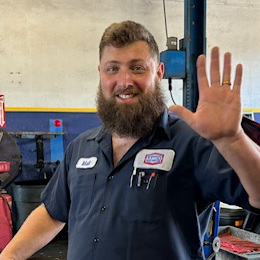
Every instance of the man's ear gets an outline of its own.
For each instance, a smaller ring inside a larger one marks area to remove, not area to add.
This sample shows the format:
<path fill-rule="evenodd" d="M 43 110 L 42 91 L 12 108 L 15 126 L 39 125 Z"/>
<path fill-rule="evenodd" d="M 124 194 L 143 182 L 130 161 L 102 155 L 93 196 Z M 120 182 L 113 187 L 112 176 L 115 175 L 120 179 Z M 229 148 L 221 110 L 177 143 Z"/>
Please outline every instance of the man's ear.
<path fill-rule="evenodd" d="M 100 65 L 98 65 L 98 70 L 100 73 Z"/>
<path fill-rule="evenodd" d="M 157 70 L 157 75 L 160 81 L 162 80 L 164 73 L 164 63 L 160 62 L 158 65 Z"/>

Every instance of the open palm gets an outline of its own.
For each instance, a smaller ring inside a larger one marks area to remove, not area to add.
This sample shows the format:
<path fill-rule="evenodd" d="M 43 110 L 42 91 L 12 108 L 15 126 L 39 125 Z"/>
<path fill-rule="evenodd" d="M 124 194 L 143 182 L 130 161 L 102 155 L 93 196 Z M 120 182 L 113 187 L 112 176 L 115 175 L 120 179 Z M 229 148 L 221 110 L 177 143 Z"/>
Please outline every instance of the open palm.
<path fill-rule="evenodd" d="M 199 134 L 204 137 L 213 141 L 223 138 L 235 136 L 241 129 L 241 99 L 240 94 L 242 78 L 242 65 L 238 64 L 236 68 L 235 78 L 233 86 L 230 86 L 231 62 L 231 53 L 225 53 L 224 58 L 224 63 L 222 79 L 222 84 L 219 68 L 219 51 L 218 47 L 213 47 L 211 55 L 210 78 L 210 83 L 209 85 L 206 69 L 205 55 L 198 56 L 197 65 L 197 74 L 199 90 L 199 99 L 196 111 L 193 113 L 187 109 L 181 106 L 170 106 L 169 111 L 173 112 L 184 120 Z"/>

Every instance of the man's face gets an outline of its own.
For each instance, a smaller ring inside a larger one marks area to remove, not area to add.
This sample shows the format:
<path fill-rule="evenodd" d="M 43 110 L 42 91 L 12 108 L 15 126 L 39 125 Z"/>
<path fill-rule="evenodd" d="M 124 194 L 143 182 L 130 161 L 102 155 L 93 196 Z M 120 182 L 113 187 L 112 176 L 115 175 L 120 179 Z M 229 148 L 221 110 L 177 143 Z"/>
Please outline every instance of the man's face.
<path fill-rule="evenodd" d="M 114 98 L 118 103 L 125 104 L 133 104 L 138 101 L 139 95 L 146 94 L 149 92 L 154 92 L 155 86 L 155 82 L 162 79 L 164 68 L 162 63 L 158 64 L 155 58 L 151 56 L 148 44 L 143 41 L 139 41 L 120 48 L 116 48 L 112 46 L 105 46 L 99 67 L 101 89 L 105 98 Z"/>
<path fill-rule="evenodd" d="M 99 90 L 97 98 L 97 103 L 99 115 L 108 131 L 112 134 L 116 134 L 122 137 L 131 137 L 138 138 L 144 136 L 151 131 L 158 116 L 162 113 L 164 106 L 163 94 L 161 93 L 160 83 L 163 73 L 163 64 L 158 65 L 155 59 L 151 55 L 147 43 L 143 42 L 137 42 L 122 48 L 106 47 L 103 54 L 99 68 L 100 74 L 100 81 Z"/>

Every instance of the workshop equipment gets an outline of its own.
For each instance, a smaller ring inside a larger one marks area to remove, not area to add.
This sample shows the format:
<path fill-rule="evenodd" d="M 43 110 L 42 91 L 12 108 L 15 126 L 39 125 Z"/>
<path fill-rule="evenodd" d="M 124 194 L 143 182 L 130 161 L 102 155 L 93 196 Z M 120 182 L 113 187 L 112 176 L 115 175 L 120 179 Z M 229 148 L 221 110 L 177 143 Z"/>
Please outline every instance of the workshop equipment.
<path fill-rule="evenodd" d="M 13 230 L 12 211 L 11 206 L 12 208 L 12 198 L 10 195 L 3 191 L 1 191 L 0 196 L 0 228 L 1 232 L 0 233 L 0 253 L 10 241 L 12 238 Z M 0 173 L 1 175 L 1 171 Z"/>
<path fill-rule="evenodd" d="M 178 42 L 176 37 L 168 37 L 165 2 L 163 0 L 164 10 L 164 14 L 167 44 L 167 50 L 160 53 L 160 59 L 165 65 L 165 73 L 164 78 L 168 78 L 170 94 L 172 89 L 171 82 L 172 79 L 183 79 L 183 105 L 190 110 L 194 112 L 197 106 L 199 97 L 198 88 L 196 64 L 197 58 L 202 54 L 206 54 L 206 0 L 184 0 L 184 38 L 179 41 L 179 51 L 178 49 L 177 42 Z"/>
<path fill-rule="evenodd" d="M 217 260 L 229 260 L 238 259 L 236 260 L 250 259 L 259 260 L 260 258 L 260 235 L 238 228 L 230 226 L 226 226 L 224 227 L 220 227 L 219 230 L 220 243 L 221 243 L 220 247 L 220 251 L 217 254 Z M 255 248 L 249 252 L 244 251 L 244 250 L 246 246 L 247 246 L 249 250 L 252 243 L 252 242 L 256 244 Z M 225 243 L 227 242 L 225 241 L 230 242 L 231 247 L 226 247 Z M 226 239 L 225 234 L 228 236 L 231 236 L 229 240 Z M 239 244 L 239 239 L 241 242 L 241 247 Z M 234 245 L 234 247 L 232 247 L 232 242 Z M 224 238 L 221 240 L 222 236 Z"/>
<path fill-rule="evenodd" d="M 222 226 L 233 226 L 238 228 L 242 228 L 246 218 L 249 213 L 248 211 L 239 207 L 233 206 L 233 207 L 231 206 L 227 207 L 222 205 L 221 209 L 220 210 L 220 218 L 219 225 Z"/>
<path fill-rule="evenodd" d="M 11 179 L 15 174 L 19 167 L 20 163 L 20 155 L 18 147 L 10 135 L 9 135 L 1 128 L 6 126 L 6 118 L 4 100 L 4 96 L 0 93 L 0 231 L 1 229 L 0 236 L 0 252 L 2 251 L 12 238 L 13 232 L 12 209 L 12 198 L 6 191 L 2 189 L 2 184 Z"/>
<path fill-rule="evenodd" d="M 2 251 L 12 238 L 12 224 L 11 211 L 12 199 L 10 195 L 5 192 L 1 189 L 1 180 L 3 180 L 9 171 L 10 169 L 10 162 L 2 161 L 0 163 L 0 231 L 1 229 L 0 238 L 0 252 Z"/>
<path fill-rule="evenodd" d="M 0 186 L 5 189 L 20 173 L 21 157 L 20 151 L 18 146 L 15 141 L 9 133 L 0 127 L 0 162 L 10 162 L 10 170 L 6 171 L 0 173 Z M 2 163 L 2 167 L 3 167 L 3 163 Z"/>
<path fill-rule="evenodd" d="M 16 208 L 17 215 L 15 220 L 14 227 L 14 233 L 16 233 L 20 228 L 26 219 L 33 210 L 41 204 L 41 201 L 40 196 L 42 192 L 46 185 L 34 184 L 31 182 L 24 182 L 22 183 L 13 185 L 13 198 Z"/>
<path fill-rule="evenodd" d="M 41 200 L 40 197 L 41 193 L 52 176 L 55 170 L 59 163 L 58 159 L 62 160 L 63 154 L 63 142 L 62 138 L 66 133 L 62 131 L 62 120 L 57 120 L 56 118 L 55 125 L 57 127 L 50 128 L 51 132 L 35 131 L 9 131 L 8 134 L 19 140 L 27 140 L 31 141 L 35 143 L 36 161 L 35 165 L 31 165 L 37 174 L 32 178 L 27 179 L 19 178 L 21 180 L 16 180 L 12 186 L 13 194 L 13 199 L 16 211 L 15 212 L 16 214 L 14 226 L 14 232 L 16 233 L 20 228 L 23 223 L 28 216 L 35 208 L 41 204 Z M 51 146 L 55 148 L 55 152 L 59 150 L 59 157 L 51 157 L 58 161 L 52 162 L 46 162 L 44 156 L 44 140 L 53 140 L 60 139 L 57 143 Z M 26 167 L 23 164 L 23 172 Z"/>

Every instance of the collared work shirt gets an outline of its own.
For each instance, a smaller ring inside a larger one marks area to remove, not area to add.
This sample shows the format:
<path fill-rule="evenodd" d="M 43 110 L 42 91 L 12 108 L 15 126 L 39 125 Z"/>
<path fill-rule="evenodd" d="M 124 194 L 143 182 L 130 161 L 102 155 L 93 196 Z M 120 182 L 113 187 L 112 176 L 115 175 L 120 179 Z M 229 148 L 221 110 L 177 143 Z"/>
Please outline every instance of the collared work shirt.
<path fill-rule="evenodd" d="M 111 136 L 101 127 L 87 131 L 76 138 L 67 148 L 64 159 L 49 183 L 42 195 L 42 200 L 51 216 L 63 222 L 68 222 L 68 234 L 69 238 L 68 255 L 68 260 L 102 260 L 106 259 L 117 260 L 176 260 L 203 259 L 202 240 L 204 228 L 200 223 L 198 216 L 209 204 L 217 200 L 231 204 L 235 204 L 249 209 L 248 196 L 241 185 L 237 176 L 211 143 L 198 135 L 182 121 L 172 116 L 165 110 L 156 124 L 151 134 L 137 141 L 123 157 L 117 165 L 113 166 L 113 156 Z M 167 159 L 166 168 L 162 169 L 162 162 Z M 170 151 L 172 159 L 166 151 Z"/>

